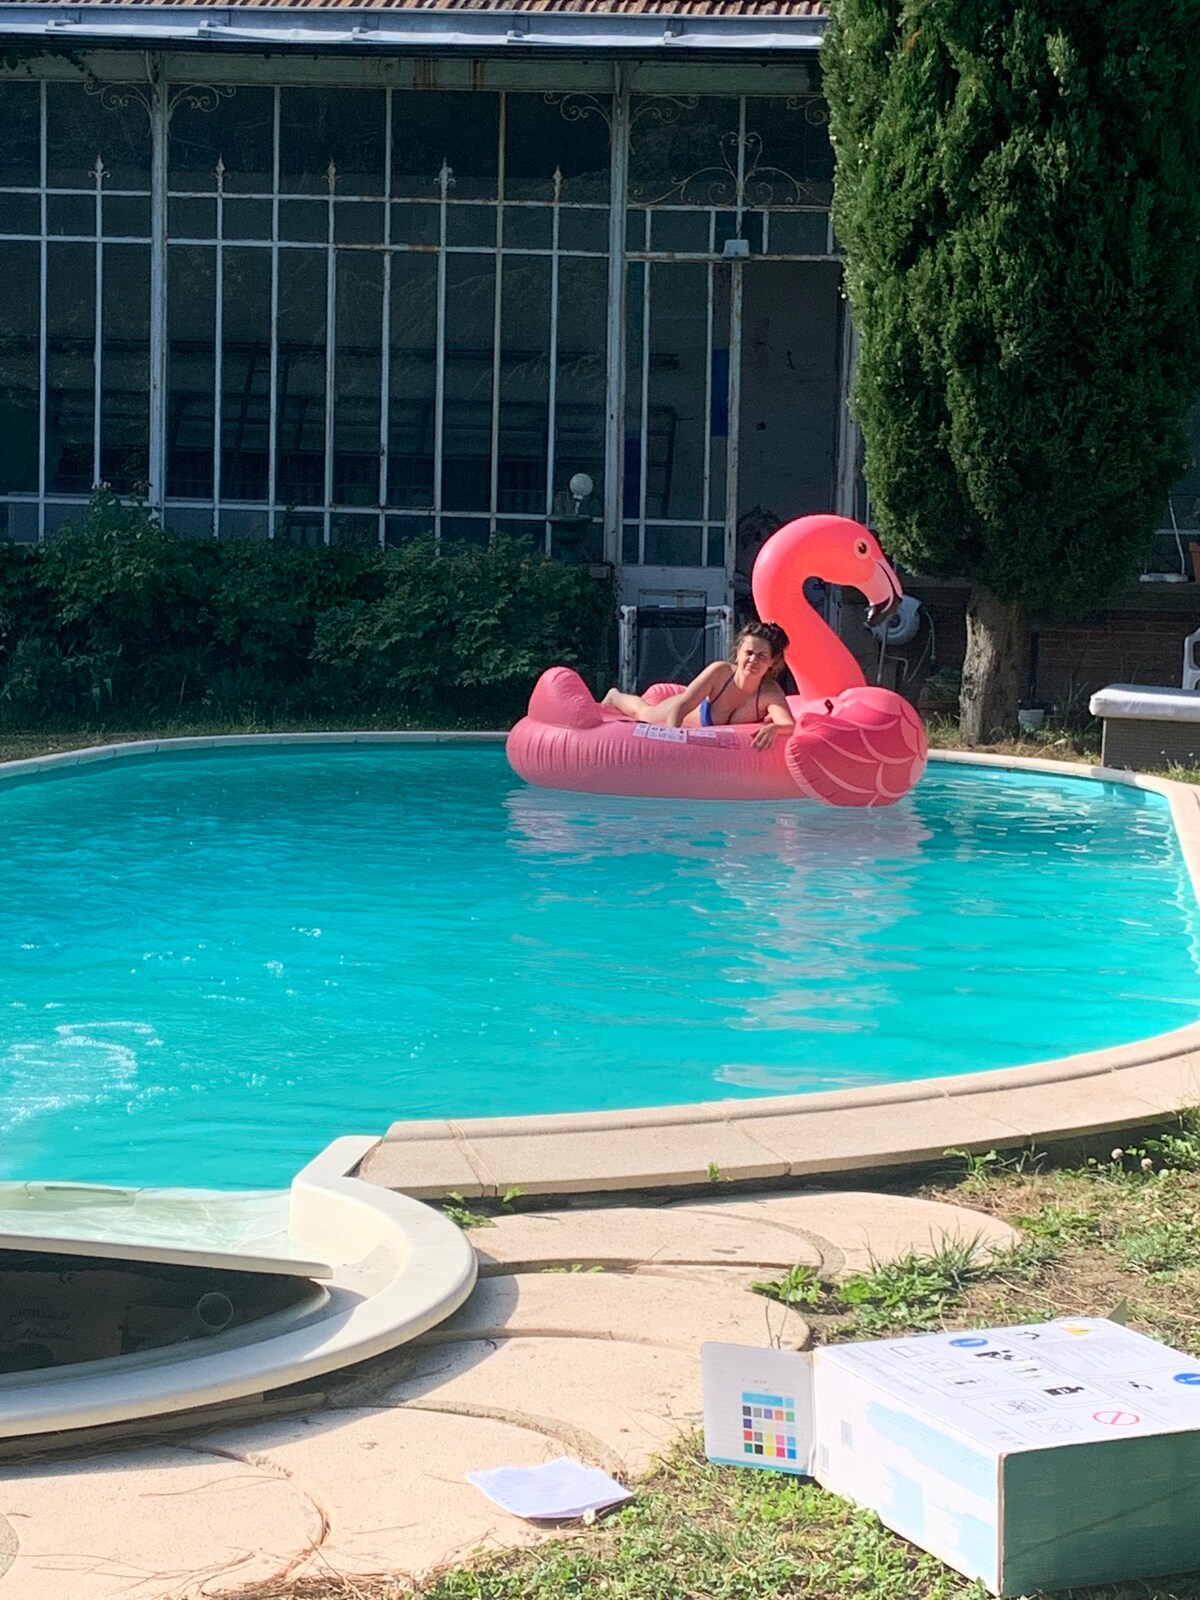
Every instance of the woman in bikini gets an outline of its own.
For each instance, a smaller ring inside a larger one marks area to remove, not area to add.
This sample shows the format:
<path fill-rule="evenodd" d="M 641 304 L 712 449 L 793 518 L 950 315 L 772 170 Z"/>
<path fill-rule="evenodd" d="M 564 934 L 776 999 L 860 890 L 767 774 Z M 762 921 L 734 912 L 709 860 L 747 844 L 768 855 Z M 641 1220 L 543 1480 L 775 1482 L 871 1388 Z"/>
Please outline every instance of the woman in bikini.
<path fill-rule="evenodd" d="M 712 662 L 680 693 L 651 705 L 638 695 L 610 690 L 602 703 L 635 720 L 674 727 L 763 724 L 750 742 L 756 750 L 767 750 L 780 732 L 792 732 L 795 723 L 777 678 L 789 640 L 783 629 L 774 623 L 752 622 L 739 631 L 731 662 Z"/>

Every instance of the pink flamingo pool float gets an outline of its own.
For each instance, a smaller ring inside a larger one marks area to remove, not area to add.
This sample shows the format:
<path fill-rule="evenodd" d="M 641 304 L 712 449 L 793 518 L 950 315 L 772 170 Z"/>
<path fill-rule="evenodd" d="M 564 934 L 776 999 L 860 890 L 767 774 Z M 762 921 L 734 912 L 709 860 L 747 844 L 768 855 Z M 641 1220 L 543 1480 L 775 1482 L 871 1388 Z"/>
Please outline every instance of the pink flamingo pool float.
<path fill-rule="evenodd" d="M 868 686 L 856 660 L 804 597 L 803 585 L 810 576 L 860 590 L 869 601 L 868 623 L 889 615 L 902 595 L 898 579 L 872 534 L 857 522 L 831 514 L 797 518 L 779 529 L 764 545 L 753 568 L 752 590 L 759 617 L 781 624 L 791 640 L 785 657 L 800 692 L 788 699 L 797 727 L 760 753 L 750 746 L 756 726 L 670 729 L 639 723 L 597 703 L 577 673 L 560 665 L 544 672 L 533 689 L 527 714 L 508 735 L 507 754 L 513 769 L 527 781 L 544 787 L 598 793 L 680 799 L 763 800 L 803 797 L 836 806 L 877 807 L 893 804 L 915 784 L 926 766 L 927 742 L 921 718 L 905 699 L 882 687 Z M 647 690 L 644 698 L 654 702 L 678 691 L 681 685 L 661 684 Z"/>

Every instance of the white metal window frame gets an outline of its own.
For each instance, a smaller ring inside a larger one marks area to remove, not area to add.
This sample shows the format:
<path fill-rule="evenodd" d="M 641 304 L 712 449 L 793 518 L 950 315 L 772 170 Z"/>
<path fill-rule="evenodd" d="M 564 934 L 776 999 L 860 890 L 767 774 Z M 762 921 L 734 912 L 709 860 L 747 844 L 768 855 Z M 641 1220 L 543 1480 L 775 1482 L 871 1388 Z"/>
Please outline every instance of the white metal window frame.
<path fill-rule="evenodd" d="M 803 261 L 838 259 L 827 208 L 813 205 L 751 206 L 745 197 L 746 95 L 705 83 L 704 90 L 738 105 L 736 204 L 690 205 L 671 198 L 646 206 L 630 200 L 627 182 L 634 69 L 618 62 L 611 67 L 612 94 L 563 92 L 579 114 L 603 115 L 611 134 L 607 251 L 562 249 L 560 219 L 567 210 L 603 212 L 602 202 L 565 200 L 559 181 L 550 200 L 507 200 L 504 191 L 504 123 L 507 93 L 535 90 L 499 90 L 498 189 L 496 201 L 456 200 L 451 193 L 453 174 L 443 165 L 436 195 L 424 202 L 439 211 L 433 498 L 429 508 L 387 506 L 390 387 L 390 270 L 396 253 L 423 248 L 392 238 L 391 180 L 394 88 L 387 87 L 384 194 L 338 196 L 335 169 L 329 173 L 326 243 L 280 238 L 279 203 L 300 197 L 280 189 L 280 109 L 282 89 L 317 85 L 257 80 L 274 94 L 273 176 L 270 190 L 236 197 L 266 201 L 272 206 L 271 239 L 231 241 L 224 236 L 222 174 L 208 190 L 169 188 L 167 138 L 173 109 L 182 100 L 233 92 L 166 81 L 163 56 L 148 55 L 144 82 L 96 85 L 125 103 L 134 98 L 147 110 L 153 132 L 151 189 L 106 188 L 103 161 L 98 157 L 90 190 L 48 185 L 46 83 L 62 74 L 50 69 L 41 85 L 39 186 L 4 191 L 37 195 L 40 205 L 40 234 L 5 234 L 6 240 L 38 243 L 40 268 L 39 387 L 45 397 L 47 373 L 47 255 L 50 242 L 87 242 L 96 248 L 95 346 L 93 380 L 93 468 L 100 482 L 101 389 L 103 361 L 103 246 L 112 243 L 150 243 L 150 335 L 149 500 L 157 507 L 195 514 L 212 510 L 212 532 L 219 535 L 224 512 L 266 515 L 270 537 L 288 514 L 320 521 L 322 538 L 331 540 L 335 516 L 373 521 L 380 544 L 406 519 L 440 537 L 443 521 L 478 522 L 488 535 L 507 526 L 529 527 L 538 514 L 499 510 L 500 343 L 503 279 L 500 264 L 506 255 L 541 256 L 551 261 L 549 382 L 544 539 L 550 549 L 557 445 L 556 389 L 562 260 L 572 256 L 608 260 L 603 509 L 605 556 L 616 565 L 623 556 L 623 452 L 628 384 L 641 384 L 641 470 L 636 521 L 638 562 L 644 561 L 647 527 L 701 527 L 702 563 L 732 568 L 737 506 L 737 430 L 742 259 L 725 260 L 716 247 L 718 219 L 735 211 L 738 234 L 749 210 L 761 217 L 762 239 L 756 258 Z M 641 261 L 646 285 L 643 317 L 649 318 L 650 286 L 657 263 L 692 261 L 706 263 L 708 297 L 706 336 L 706 431 L 702 518 L 675 521 L 646 515 L 648 341 L 643 337 L 642 371 L 627 372 L 624 347 L 627 268 Z M 462 512 L 443 503 L 445 396 L 445 264 L 455 253 L 495 257 L 489 509 Z M 226 249 L 271 252 L 271 354 L 267 501 L 231 499 L 221 493 L 222 394 L 221 277 Z M 166 429 L 168 396 L 166 292 L 168 250 L 178 244 L 213 248 L 216 280 L 213 431 L 213 496 L 192 500 L 166 497 Z M 281 252 L 321 249 L 326 251 L 325 432 L 323 503 L 291 507 L 279 502 L 278 266 Z M 334 265 L 339 252 L 382 251 L 384 280 L 381 341 L 379 503 L 376 507 L 342 506 L 332 502 L 337 345 Z M 714 275 L 730 272 L 728 451 L 724 505 L 715 505 L 712 485 L 711 392 L 714 335 Z M 38 495 L 9 495 L 9 504 L 36 506 L 39 539 L 87 498 L 50 491 L 46 481 L 46 404 L 39 409 Z M 770 249 L 771 210 L 824 214 L 825 250 L 814 255 Z M 658 213 L 706 212 L 709 250 L 692 253 L 652 249 L 651 218 Z M 353 244 L 334 240 L 335 206 L 382 202 L 385 233 L 381 243 Z M 448 209 L 473 205 L 495 207 L 496 234 L 491 250 L 447 243 Z M 102 198 L 150 195 L 151 237 L 102 234 Z M 550 209 L 552 220 L 550 249 L 509 249 L 503 236 L 506 209 Z M 218 223 L 213 236 L 167 238 L 167 205 L 176 198 L 214 200 Z M 91 195 L 96 206 L 95 233 L 86 235 L 50 234 L 46 205 L 56 195 Z M 628 219 L 642 212 L 642 249 L 629 249 Z M 710 560 L 713 531 L 723 533 L 723 561 Z M 653 101 L 659 90 L 639 84 L 638 102 Z"/>

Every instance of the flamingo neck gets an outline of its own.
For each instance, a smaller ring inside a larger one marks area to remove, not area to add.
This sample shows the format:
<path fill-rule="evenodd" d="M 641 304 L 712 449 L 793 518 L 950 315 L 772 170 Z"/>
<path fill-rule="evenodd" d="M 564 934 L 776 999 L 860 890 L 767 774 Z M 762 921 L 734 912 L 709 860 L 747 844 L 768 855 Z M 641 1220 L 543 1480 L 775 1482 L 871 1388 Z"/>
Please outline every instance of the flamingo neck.
<path fill-rule="evenodd" d="M 789 646 L 785 653 L 785 660 L 796 682 L 799 698 L 806 700 L 833 697 L 850 688 L 863 686 L 866 680 L 858 661 L 803 595 L 803 586 L 810 574 L 797 580 L 793 571 L 786 582 L 769 582 L 755 587 L 755 603 L 761 618 L 779 623 L 788 635 Z"/>

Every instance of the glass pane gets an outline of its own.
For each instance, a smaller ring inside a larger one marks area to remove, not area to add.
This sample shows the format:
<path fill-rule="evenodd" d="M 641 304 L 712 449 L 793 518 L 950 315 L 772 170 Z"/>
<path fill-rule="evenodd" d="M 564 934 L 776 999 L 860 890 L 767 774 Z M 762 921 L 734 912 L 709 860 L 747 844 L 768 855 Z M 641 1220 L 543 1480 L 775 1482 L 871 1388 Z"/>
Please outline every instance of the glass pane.
<path fill-rule="evenodd" d="M 149 239 L 151 229 L 149 198 L 105 195 L 102 211 L 102 224 L 105 235 L 126 238 Z"/>
<path fill-rule="evenodd" d="M 445 364 L 443 442 L 443 505 L 452 510 L 488 510 L 490 502 L 492 383 L 494 332 L 495 256 L 459 255 L 446 258 Z"/>
<path fill-rule="evenodd" d="M 168 253 L 168 357 L 167 494 L 186 499 L 206 498 L 213 493 L 213 455 L 215 355 L 215 251 L 201 246 L 173 246 Z"/>
<path fill-rule="evenodd" d="M 222 226 L 224 237 L 228 239 L 255 240 L 269 240 L 272 233 L 272 203 L 264 200 L 227 200 L 223 206 Z"/>
<path fill-rule="evenodd" d="M 380 400 L 383 282 L 383 253 L 354 251 L 336 254 L 336 348 L 333 500 L 340 505 L 376 506 L 379 502 L 380 452 Z M 372 521 L 371 543 L 377 541 L 378 526 Z"/>
<path fill-rule="evenodd" d="M 392 193 L 399 196 L 429 198 L 438 195 L 438 174 L 444 161 L 452 170 L 454 181 L 452 192 L 457 199 L 497 197 L 499 128 L 499 97 L 495 93 L 426 91 L 396 91 L 393 96 Z"/>
<path fill-rule="evenodd" d="M 222 509 L 220 516 L 220 535 L 222 539 L 237 539 L 255 542 L 265 542 L 269 536 L 269 528 L 268 517 L 266 511 L 236 510 Z"/>
<path fill-rule="evenodd" d="M 50 236 L 73 236 L 94 237 L 96 229 L 96 202 L 91 196 L 59 195 L 50 194 L 47 199 L 47 229 Z"/>
<path fill-rule="evenodd" d="M 383 90 L 285 88 L 280 91 L 280 189 L 285 192 L 325 194 L 328 190 L 327 170 L 331 161 L 336 169 L 337 193 L 382 195 L 384 187 L 386 125 L 386 98 Z"/>
<path fill-rule="evenodd" d="M 729 345 L 731 270 L 728 265 L 718 263 L 713 265 L 713 349 L 711 355 L 710 447 L 709 491 L 707 519 L 724 522 L 729 423 L 729 382 L 730 360 Z"/>
<path fill-rule="evenodd" d="M 37 196 L 0 193 L 0 235 L 40 234 L 40 204 Z"/>
<path fill-rule="evenodd" d="M 652 268 L 647 455 L 648 459 L 647 516 L 690 519 L 702 515 L 706 377 L 707 268 L 703 265 L 663 264 Z"/>
<path fill-rule="evenodd" d="M 216 234 L 216 205 L 214 201 L 201 199 L 171 199 L 168 203 L 168 217 L 167 230 L 169 239 L 213 239 Z"/>
<path fill-rule="evenodd" d="M 600 516 L 605 456 L 605 389 L 608 279 L 606 261 L 564 258 L 559 261 L 559 284 L 555 459 L 553 483 L 555 509 Z M 593 492 L 577 508 L 569 487 L 571 477 L 582 472 L 593 480 Z"/>
<path fill-rule="evenodd" d="M 323 243 L 329 239 L 329 205 L 327 199 L 300 201 L 282 201 L 279 205 L 279 238 L 288 242 Z"/>
<path fill-rule="evenodd" d="M 423 253 L 395 253 L 392 257 L 391 277 L 389 443 L 388 504 L 400 507 L 428 507 L 432 505 L 434 472 L 434 416 L 437 298 L 437 256 Z"/>
<path fill-rule="evenodd" d="M 440 236 L 440 205 L 436 203 L 426 204 L 413 204 L 395 203 L 392 207 L 392 224 L 391 239 L 394 244 L 421 245 L 437 244 Z"/>
<path fill-rule="evenodd" d="M 827 204 L 832 196 L 834 161 L 828 130 L 828 109 L 822 96 L 816 94 L 784 97 L 750 97 L 746 102 L 745 203 L 759 208 L 802 204 L 808 199 Z"/>
<path fill-rule="evenodd" d="M 488 249 L 496 247 L 497 208 L 489 205 L 460 205 L 452 204 L 447 207 L 446 241 L 449 246 L 465 246 Z"/>
<path fill-rule="evenodd" d="M 235 248 L 223 251 L 223 348 L 221 426 L 222 445 L 221 500 L 267 500 L 269 488 L 270 339 L 271 321 L 271 259 L 267 251 Z M 222 536 L 230 532 L 222 517 Z"/>
<path fill-rule="evenodd" d="M 324 520 L 321 514 L 301 514 L 289 510 L 282 515 L 277 524 L 275 537 L 279 540 L 299 547 L 314 548 L 324 543 Z"/>
<path fill-rule="evenodd" d="M 586 208 L 579 210 L 563 209 L 560 216 L 560 248 L 564 251 L 576 251 L 608 253 L 609 210 Z"/>
<path fill-rule="evenodd" d="M 640 516 L 641 494 L 641 462 L 642 394 L 644 342 L 644 298 L 648 291 L 647 276 L 649 270 L 645 263 L 631 262 L 627 269 L 626 316 L 625 346 L 626 350 L 625 427 L 623 462 L 623 514 L 626 519 L 636 519 Z M 625 561 L 637 559 L 626 554 Z"/>
<path fill-rule="evenodd" d="M 649 228 L 651 213 L 646 210 L 631 209 L 626 216 L 626 249 L 631 252 L 641 252 L 649 249 Z"/>
<path fill-rule="evenodd" d="M 185 507 L 167 505 L 164 514 L 164 524 L 171 531 L 180 537 L 196 539 L 205 539 L 213 537 L 214 513 L 211 507 Z"/>
<path fill-rule="evenodd" d="M 379 545 L 379 521 L 377 515 L 342 513 L 331 516 L 330 535 L 330 544 L 362 548 Z"/>
<path fill-rule="evenodd" d="M 548 250 L 552 247 L 552 231 L 553 209 L 545 206 L 506 206 L 504 214 L 504 243 L 506 249 L 525 249 Z"/>
<path fill-rule="evenodd" d="M 150 247 L 141 245 L 105 245 L 104 250 L 101 411 L 101 478 L 120 494 L 141 489 L 147 481 L 149 457 L 149 395 Z"/>
<path fill-rule="evenodd" d="M 357 244 L 382 244 L 384 229 L 384 204 L 367 201 L 350 201 L 335 203 L 334 228 L 335 240 L 340 243 Z"/>
<path fill-rule="evenodd" d="M 444 544 L 452 543 L 471 544 L 486 546 L 490 541 L 489 520 L 485 517 L 474 519 L 459 517 L 444 517 L 441 522 L 441 537 Z"/>
<path fill-rule="evenodd" d="M 401 546 L 421 537 L 428 537 L 431 533 L 429 518 L 407 517 L 390 515 L 386 518 L 385 529 L 385 544 L 389 547 Z"/>
<path fill-rule="evenodd" d="M 705 212 L 671 211 L 659 211 L 652 214 L 652 246 L 655 251 L 702 253 L 710 251 L 710 214 Z"/>
<path fill-rule="evenodd" d="M 503 261 L 497 510 L 513 513 L 544 513 L 546 498 L 546 461 L 548 429 L 551 262 L 547 257 L 505 257 Z"/>
<path fill-rule="evenodd" d="M 46 475 L 48 487 L 68 493 L 89 493 L 96 480 L 93 461 L 93 412 L 95 305 L 95 246 L 83 244 L 51 242 L 48 246 L 47 295 L 47 364 Z"/>
<path fill-rule="evenodd" d="M 671 566 L 698 566 L 703 564 L 705 544 L 703 530 L 697 527 L 663 527 L 648 523 L 645 532 L 645 564 Z"/>
<path fill-rule="evenodd" d="M 642 205 L 666 202 L 695 206 L 728 206 L 736 203 L 737 146 L 739 107 L 737 98 L 638 96 L 632 102 L 629 169 L 629 197 Z"/>
<path fill-rule="evenodd" d="M 507 198 L 552 198 L 556 166 L 562 174 L 562 198 L 577 201 L 609 198 L 609 134 L 605 114 L 610 102 L 596 103 L 586 96 L 508 93 L 506 107 L 506 149 L 505 188 Z"/>
<path fill-rule="evenodd" d="M 775 212 L 770 215 L 768 250 L 772 254 L 825 255 L 828 247 L 827 214 L 823 212 Z"/>
<path fill-rule="evenodd" d="M 40 182 L 40 89 L 36 82 L 0 81 L 0 127 L 4 130 L 0 145 L 0 186 L 37 187 Z"/>
<path fill-rule="evenodd" d="M 106 188 L 148 190 L 150 179 L 150 121 L 146 110 L 135 93 L 122 105 L 120 88 L 110 85 L 98 94 L 80 84 L 48 83 L 47 88 L 47 145 L 48 185 L 54 188 L 91 188 L 95 183 L 95 163 L 100 157 Z"/>
<path fill-rule="evenodd" d="M 198 90 L 193 105 L 185 95 L 177 101 L 170 122 L 168 183 L 171 191 L 214 191 L 218 160 L 225 166 L 223 184 L 226 193 L 269 193 L 272 188 L 274 120 L 274 91 L 268 88 L 238 87 L 230 94 Z"/>
<path fill-rule="evenodd" d="M 279 253 L 278 346 L 278 394 L 277 501 L 286 505 L 320 504 L 324 499 L 324 444 L 326 333 L 326 252 L 294 250 Z"/>
<path fill-rule="evenodd" d="M 5 537 L 15 542 L 26 543 L 35 543 L 38 539 L 38 508 L 36 504 L 16 502 L 0 505 L 0 537 Z"/>
<path fill-rule="evenodd" d="M 38 360 L 39 326 L 39 245 L 32 243 L 0 243 L 0 279 L 5 291 L 0 300 L 0 493 L 36 493 L 38 488 L 39 408 Z"/>

